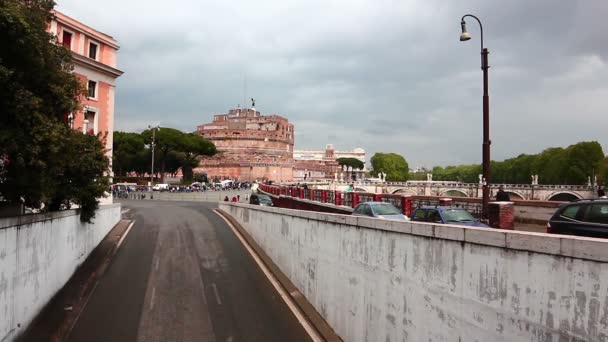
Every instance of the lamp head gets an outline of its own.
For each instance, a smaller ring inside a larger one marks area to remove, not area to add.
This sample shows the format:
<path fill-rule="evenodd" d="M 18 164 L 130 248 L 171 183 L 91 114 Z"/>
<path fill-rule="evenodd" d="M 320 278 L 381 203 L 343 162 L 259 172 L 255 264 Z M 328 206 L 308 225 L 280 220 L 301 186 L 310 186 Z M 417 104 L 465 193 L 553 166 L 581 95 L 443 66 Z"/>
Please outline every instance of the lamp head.
<path fill-rule="evenodd" d="M 461 28 L 462 32 L 460 37 L 460 41 L 467 41 L 471 39 L 471 37 L 466 28 L 466 24 L 464 20 L 462 20 L 461 23 Z"/>

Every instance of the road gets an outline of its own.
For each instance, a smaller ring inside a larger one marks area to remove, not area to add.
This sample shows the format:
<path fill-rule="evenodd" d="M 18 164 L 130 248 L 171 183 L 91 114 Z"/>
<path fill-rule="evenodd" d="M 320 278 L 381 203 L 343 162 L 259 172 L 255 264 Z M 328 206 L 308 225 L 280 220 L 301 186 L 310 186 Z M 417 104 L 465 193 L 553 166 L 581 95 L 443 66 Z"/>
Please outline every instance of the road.
<path fill-rule="evenodd" d="M 136 221 L 119 249 L 106 273 L 101 279 L 69 336 L 69 341 L 281 341 L 308 341 L 291 314 L 286 310 L 262 273 L 229 227 L 212 210 L 217 204 L 200 202 L 123 201 L 123 209 L 130 210 L 125 215 Z"/>

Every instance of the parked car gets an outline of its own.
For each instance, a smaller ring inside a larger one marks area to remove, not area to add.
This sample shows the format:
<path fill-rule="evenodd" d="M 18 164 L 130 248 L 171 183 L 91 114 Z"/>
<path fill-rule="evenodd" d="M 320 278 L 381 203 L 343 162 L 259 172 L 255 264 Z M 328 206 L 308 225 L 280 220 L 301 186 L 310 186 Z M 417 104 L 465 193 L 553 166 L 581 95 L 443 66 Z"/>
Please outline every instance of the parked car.
<path fill-rule="evenodd" d="M 357 216 L 365 216 L 386 219 L 392 220 L 407 221 L 410 219 L 400 211 L 401 210 L 390 203 L 386 202 L 365 202 L 359 204 L 353 211 L 352 215 Z"/>
<path fill-rule="evenodd" d="M 422 206 L 415 209 L 411 216 L 412 221 L 425 222 L 444 224 L 453 224 L 487 228 L 488 226 L 472 216 L 466 209 L 449 206 Z"/>
<path fill-rule="evenodd" d="M 250 204 L 265 206 L 273 206 L 273 202 L 271 197 L 267 195 L 261 194 L 251 194 L 249 201 Z"/>
<path fill-rule="evenodd" d="M 165 191 L 169 189 L 169 184 L 158 183 L 160 184 L 154 184 L 153 189 L 155 191 Z"/>
<path fill-rule="evenodd" d="M 608 199 L 597 199 L 595 200 L 582 200 L 562 205 L 553 215 L 547 224 L 547 233 L 556 234 L 564 234 L 585 236 L 592 237 L 608 238 Z"/>

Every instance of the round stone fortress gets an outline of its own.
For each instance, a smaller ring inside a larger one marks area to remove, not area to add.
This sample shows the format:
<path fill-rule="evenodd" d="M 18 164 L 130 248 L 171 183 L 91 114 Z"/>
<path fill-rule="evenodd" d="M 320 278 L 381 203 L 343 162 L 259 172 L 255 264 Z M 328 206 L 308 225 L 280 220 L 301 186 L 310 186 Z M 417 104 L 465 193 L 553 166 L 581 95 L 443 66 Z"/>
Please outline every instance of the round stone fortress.
<path fill-rule="evenodd" d="M 294 163 L 293 157 L 294 135 L 294 127 L 286 118 L 277 115 L 263 116 L 255 108 L 245 109 L 230 109 L 228 114 L 214 115 L 213 122 L 197 126 L 197 133 L 214 143 L 218 151 L 217 155 L 210 158 L 204 158 L 194 172 L 206 173 L 209 179 L 233 179 L 243 181 L 266 180 L 279 181 L 288 181 L 292 179 Z"/>

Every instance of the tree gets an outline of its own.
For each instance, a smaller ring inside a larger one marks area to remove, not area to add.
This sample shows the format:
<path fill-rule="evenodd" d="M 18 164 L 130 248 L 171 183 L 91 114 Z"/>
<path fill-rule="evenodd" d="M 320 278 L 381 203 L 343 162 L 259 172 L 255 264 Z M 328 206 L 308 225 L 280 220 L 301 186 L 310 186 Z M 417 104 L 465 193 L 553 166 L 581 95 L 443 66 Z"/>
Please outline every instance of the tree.
<path fill-rule="evenodd" d="M 370 159 L 373 170 L 371 175 L 377 177 L 379 172 L 383 172 L 386 173 L 386 180 L 391 181 L 407 181 L 408 178 L 409 168 L 408 164 L 403 156 L 393 153 L 377 153 Z"/>
<path fill-rule="evenodd" d="M 30 207 L 56 210 L 70 206 L 73 202 L 81 206 L 81 220 L 90 221 L 98 205 L 98 200 L 107 188 L 108 163 L 102 143 L 98 140 L 81 134 L 69 128 L 65 121 L 68 112 L 77 112 L 80 108 L 79 99 L 85 95 L 84 87 L 72 72 L 73 68 L 71 53 L 57 42 L 56 37 L 46 32 L 46 28 L 53 16 L 51 12 L 55 2 L 48 0 L 5 0 L 0 2 L 0 89 L 0 154 L 3 158 L 0 187 L 0 199 L 11 204 L 24 204 Z"/>
<path fill-rule="evenodd" d="M 161 182 L 164 182 L 164 175 L 167 171 L 167 163 L 171 157 L 171 163 L 175 160 L 174 156 L 169 157 L 169 153 L 180 150 L 184 133 L 176 129 L 163 127 L 156 129 L 155 135 L 155 153 L 159 161 L 159 169 L 161 176 Z M 142 135 L 146 144 L 152 144 L 152 130 L 144 130 Z"/>
<path fill-rule="evenodd" d="M 574 145 L 570 146 L 566 149 L 567 157 L 567 165 L 566 174 L 567 178 L 571 184 L 583 184 L 587 182 L 588 177 L 591 177 L 595 170 L 599 170 L 602 162 L 605 157 L 601 146 L 598 142 L 595 141 L 591 142 L 580 142 Z"/>
<path fill-rule="evenodd" d="M 194 133 L 184 135 L 180 148 L 180 149 L 183 154 L 183 160 L 182 169 L 184 181 L 192 182 L 193 178 L 193 168 L 199 165 L 199 157 L 204 156 L 211 156 L 217 153 L 216 148 L 213 143 Z"/>
<path fill-rule="evenodd" d="M 364 169 L 364 163 L 358 159 L 356 158 L 349 158 L 343 157 L 345 158 L 338 158 L 337 161 L 338 162 L 340 166 L 346 165 L 352 167 L 353 171 L 355 169 L 360 169 L 360 170 Z"/>
<path fill-rule="evenodd" d="M 144 139 L 143 136 L 137 133 L 132 133 L 116 131 L 115 130 L 113 138 L 113 170 L 116 176 L 124 176 L 128 173 L 136 170 L 137 155 L 145 149 Z"/>

